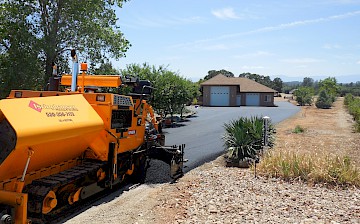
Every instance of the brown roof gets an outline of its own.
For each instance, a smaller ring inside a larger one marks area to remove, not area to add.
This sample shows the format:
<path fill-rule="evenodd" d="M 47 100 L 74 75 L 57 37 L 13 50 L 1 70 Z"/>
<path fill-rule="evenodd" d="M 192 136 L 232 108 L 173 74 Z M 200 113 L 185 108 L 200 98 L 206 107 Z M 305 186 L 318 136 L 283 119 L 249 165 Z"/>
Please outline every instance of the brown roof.
<path fill-rule="evenodd" d="M 242 77 L 227 77 L 221 74 L 220 74 L 202 83 L 201 82 L 201 86 L 223 86 L 236 85 L 240 86 L 240 92 L 277 92 L 277 91 L 266 86 L 256 82 L 250 79 Z"/>

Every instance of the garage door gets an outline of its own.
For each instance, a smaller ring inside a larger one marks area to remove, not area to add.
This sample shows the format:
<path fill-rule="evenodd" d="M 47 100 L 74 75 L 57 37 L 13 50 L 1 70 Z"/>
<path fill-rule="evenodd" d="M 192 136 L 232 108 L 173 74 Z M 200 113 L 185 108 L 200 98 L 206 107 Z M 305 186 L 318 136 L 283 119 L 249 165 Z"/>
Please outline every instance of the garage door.
<path fill-rule="evenodd" d="M 218 86 L 212 86 L 210 92 L 210 106 L 229 106 L 230 87 Z"/>
<path fill-rule="evenodd" d="M 249 106 L 259 106 L 260 104 L 260 94 L 258 93 L 247 93 L 246 96 L 246 105 Z"/>

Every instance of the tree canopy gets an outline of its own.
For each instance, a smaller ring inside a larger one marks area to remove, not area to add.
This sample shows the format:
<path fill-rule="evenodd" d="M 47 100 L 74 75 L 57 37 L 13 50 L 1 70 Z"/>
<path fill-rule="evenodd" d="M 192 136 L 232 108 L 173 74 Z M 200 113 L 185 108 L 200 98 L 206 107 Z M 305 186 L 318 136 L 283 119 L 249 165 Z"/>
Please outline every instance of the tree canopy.
<path fill-rule="evenodd" d="M 78 54 L 82 60 L 93 63 L 98 63 L 109 57 L 117 59 L 124 56 L 126 52 L 131 45 L 120 30 L 116 23 L 117 20 L 114 8 L 115 4 L 120 7 L 128 0 L 87 0 L 83 1 L 63 0 L 34 0 L 30 1 L 16 0 L 8 0 L 0 4 L 0 77 L 2 88 L 0 97 L 6 95 L 11 88 L 26 88 L 39 86 L 43 86 L 52 74 L 52 64 L 55 63 L 65 71 L 68 66 L 68 60 L 70 49 L 77 49 Z"/>
<path fill-rule="evenodd" d="M 99 65 L 99 67 L 93 69 L 92 68 L 90 72 L 96 75 L 116 75 L 120 74 L 120 71 L 118 69 L 114 68 L 111 62 L 104 62 Z"/>
<path fill-rule="evenodd" d="M 220 69 L 222 70 L 209 70 L 208 73 L 209 74 L 204 77 L 204 81 L 208 80 L 214 77 L 219 74 L 221 74 L 228 77 L 234 77 L 234 74 L 231 72 L 224 69 Z"/>
<path fill-rule="evenodd" d="M 282 82 L 281 78 L 276 77 L 272 82 L 272 88 L 277 91 L 280 92 L 282 91 L 283 85 L 283 80 Z"/>
<path fill-rule="evenodd" d="M 359 81 L 355 83 L 352 83 L 354 82 L 343 84 L 339 83 L 339 91 L 341 96 L 344 96 L 349 93 L 355 96 L 360 96 L 360 83 Z"/>
<path fill-rule="evenodd" d="M 313 103 L 314 89 L 310 87 L 300 87 L 294 92 L 294 96 L 296 96 L 296 100 L 297 102 L 300 106 L 311 105 Z"/>
<path fill-rule="evenodd" d="M 313 87 L 314 85 L 314 80 L 312 78 L 308 77 L 304 77 L 302 84 L 302 86 L 307 87 Z"/>
<path fill-rule="evenodd" d="M 250 79 L 268 87 L 278 91 L 280 93 L 283 87 L 283 83 L 281 79 L 277 77 L 273 80 L 268 76 L 261 75 L 257 74 L 249 73 L 242 73 L 238 76 L 240 77 L 244 77 Z"/>
<path fill-rule="evenodd" d="M 329 77 L 327 78 L 319 81 L 319 87 L 320 91 L 323 90 L 324 90 L 331 96 L 336 97 L 340 89 L 337 83 L 337 81 L 335 77 Z"/>
<path fill-rule="evenodd" d="M 317 108 L 325 109 L 329 109 L 332 105 L 333 101 L 332 102 L 332 97 L 325 91 L 327 90 L 321 90 L 318 97 L 316 102 L 315 104 Z"/>
<path fill-rule="evenodd" d="M 127 75 L 150 81 L 153 85 L 154 89 L 153 94 L 153 98 L 151 102 L 152 105 L 158 113 L 167 114 L 177 113 L 181 113 L 184 108 L 184 105 L 192 102 L 193 99 L 199 96 L 199 86 L 196 84 L 180 76 L 175 72 L 168 70 L 166 67 L 162 66 L 157 67 L 148 65 L 147 63 L 141 64 L 131 64 L 127 65 L 127 68 L 121 71 L 122 75 Z"/>

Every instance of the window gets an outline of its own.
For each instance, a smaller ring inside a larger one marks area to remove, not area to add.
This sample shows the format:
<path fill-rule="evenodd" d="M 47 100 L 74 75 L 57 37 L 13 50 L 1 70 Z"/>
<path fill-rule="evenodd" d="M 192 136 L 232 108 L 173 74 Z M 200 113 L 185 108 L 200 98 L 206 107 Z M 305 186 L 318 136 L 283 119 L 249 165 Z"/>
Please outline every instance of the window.
<path fill-rule="evenodd" d="M 269 95 L 265 95 L 265 99 L 264 102 L 271 102 L 271 97 L 273 96 Z"/>

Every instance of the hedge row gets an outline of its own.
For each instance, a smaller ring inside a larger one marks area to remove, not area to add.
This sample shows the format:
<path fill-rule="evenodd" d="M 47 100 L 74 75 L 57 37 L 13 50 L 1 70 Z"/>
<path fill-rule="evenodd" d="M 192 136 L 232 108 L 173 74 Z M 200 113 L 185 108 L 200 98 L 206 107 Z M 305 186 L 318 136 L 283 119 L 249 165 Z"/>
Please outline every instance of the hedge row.
<path fill-rule="evenodd" d="M 345 96 L 344 103 L 347 107 L 349 112 L 353 117 L 356 122 L 355 126 L 355 130 L 356 132 L 360 132 L 360 98 L 358 97 L 356 97 L 351 94 L 346 94 Z"/>

